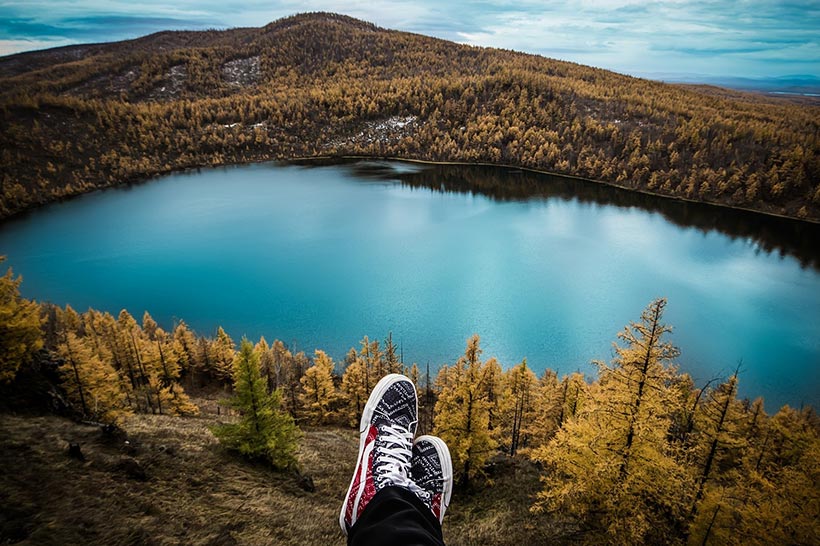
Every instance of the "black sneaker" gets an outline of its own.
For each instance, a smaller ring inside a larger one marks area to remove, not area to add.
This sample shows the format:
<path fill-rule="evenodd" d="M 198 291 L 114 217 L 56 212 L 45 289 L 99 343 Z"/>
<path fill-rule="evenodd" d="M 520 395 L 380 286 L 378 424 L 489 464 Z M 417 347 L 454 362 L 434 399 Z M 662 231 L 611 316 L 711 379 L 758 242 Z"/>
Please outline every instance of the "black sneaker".
<path fill-rule="evenodd" d="M 356 467 L 340 513 L 339 524 L 345 534 L 355 523 L 376 492 L 387 486 L 398 486 L 413 490 L 413 484 L 409 477 L 412 442 L 417 428 L 417 396 L 414 384 L 407 377 L 397 374 L 391 374 L 382 378 L 374 388 L 363 411 L 360 424 L 360 447 Z"/>
<path fill-rule="evenodd" d="M 441 523 L 449 505 L 453 486 L 453 478 L 452 463 L 449 450 L 443 440 L 437 437 L 424 435 L 418 438 L 413 443 L 410 476 L 417 487 L 411 488 L 432 511 Z"/>

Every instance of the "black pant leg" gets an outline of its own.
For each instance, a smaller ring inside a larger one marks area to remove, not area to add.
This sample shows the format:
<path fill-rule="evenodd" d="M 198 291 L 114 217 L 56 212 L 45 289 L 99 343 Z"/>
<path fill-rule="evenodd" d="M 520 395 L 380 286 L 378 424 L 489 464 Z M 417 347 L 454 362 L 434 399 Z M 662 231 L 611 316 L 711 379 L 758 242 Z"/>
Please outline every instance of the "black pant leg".
<path fill-rule="evenodd" d="M 429 508 L 421 502 L 415 494 L 405 488 L 388 486 L 377 493 L 368 504 L 355 524 L 348 532 L 348 546 L 444 546 L 441 524 Z"/>

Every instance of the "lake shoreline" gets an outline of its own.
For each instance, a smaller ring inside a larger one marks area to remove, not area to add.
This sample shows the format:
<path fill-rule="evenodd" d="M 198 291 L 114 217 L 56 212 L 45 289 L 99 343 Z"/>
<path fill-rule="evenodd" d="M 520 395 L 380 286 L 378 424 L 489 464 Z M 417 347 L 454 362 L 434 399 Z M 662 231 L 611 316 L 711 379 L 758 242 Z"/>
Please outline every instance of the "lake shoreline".
<path fill-rule="evenodd" d="M 517 170 L 526 172 L 563 178 L 616 188 L 626 191 L 683 203 L 690 203 L 746 212 L 783 220 L 820 226 L 820 219 L 799 218 L 782 214 L 721 203 L 691 199 L 683 197 L 668 195 L 605 181 L 540 169 L 515 165 L 484 162 L 438 161 L 396 156 L 370 155 L 329 154 L 321 155 L 265 158 L 238 162 L 227 162 L 219 164 L 206 164 L 163 170 L 153 174 L 126 180 L 117 184 L 101 187 L 51 200 L 40 202 L 5 217 L 0 217 L 0 225 L 7 221 L 20 218 L 52 203 L 62 203 L 83 195 L 87 195 L 113 188 L 119 188 L 142 184 L 168 175 L 198 171 L 202 169 L 270 163 L 294 163 L 303 162 L 369 160 L 394 161 L 433 166 L 469 166 Z"/>
<path fill-rule="evenodd" d="M 463 349 L 463 338 L 478 332 L 489 354 L 508 364 L 526 357 L 534 369 L 586 370 L 591 360 L 609 358 L 614 333 L 639 315 L 638 305 L 664 295 L 671 303 L 668 321 L 676 327 L 674 342 L 685 349 L 687 370 L 696 378 L 708 378 L 740 358 L 756 369 L 744 381 L 743 394 L 762 394 L 774 402 L 817 401 L 792 382 L 793 377 L 814 377 L 815 371 L 779 373 L 817 361 L 816 337 L 820 257 L 815 246 L 819 230 L 800 224 L 743 213 L 722 212 L 561 177 L 493 167 L 444 165 L 427 167 L 409 162 L 314 157 L 298 162 L 273 162 L 180 172 L 153 184 L 136 184 L 43 210 L 0 228 L 0 245 L 15 271 L 24 275 L 25 297 L 83 309 L 148 311 L 166 329 L 180 316 L 197 332 L 211 332 L 219 324 L 233 337 L 280 339 L 304 349 L 319 347 L 339 360 L 365 334 L 375 339 L 391 331 L 404 347 L 407 362 L 448 362 Z"/>
<path fill-rule="evenodd" d="M 715 202 L 696 200 L 683 197 L 672 196 L 631 187 L 619 184 L 551 171 L 509 164 L 502 164 L 483 162 L 438 161 L 389 156 L 341 155 L 329 155 L 327 156 L 309 156 L 287 159 L 278 161 L 289 162 L 331 160 L 374 160 L 395 161 L 425 165 L 460 166 L 471 166 L 518 170 L 538 174 L 564 178 L 612 187 L 639 194 L 681 202 L 698 204 L 758 214 L 770 217 L 816 225 L 820 225 L 820 220 L 798 218 L 772 212 L 764 211 Z"/>

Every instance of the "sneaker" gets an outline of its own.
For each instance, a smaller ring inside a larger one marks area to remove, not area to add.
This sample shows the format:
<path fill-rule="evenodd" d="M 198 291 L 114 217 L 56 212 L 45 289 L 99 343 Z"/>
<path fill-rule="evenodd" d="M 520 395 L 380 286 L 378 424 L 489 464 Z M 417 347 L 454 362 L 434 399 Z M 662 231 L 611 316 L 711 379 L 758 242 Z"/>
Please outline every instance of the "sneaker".
<path fill-rule="evenodd" d="M 415 387 L 411 380 L 401 374 L 389 374 L 381 379 L 371 393 L 362 415 L 360 425 L 360 446 L 356 467 L 340 513 L 339 524 L 345 534 L 356 522 L 367 505 L 377 492 L 387 486 L 398 486 L 410 489 L 413 484 L 409 477 L 409 472 L 413 438 L 417 428 L 417 396 Z"/>
<path fill-rule="evenodd" d="M 453 486 L 453 476 L 451 456 L 445 442 L 437 437 L 424 435 L 416 439 L 413 445 L 412 454 L 410 476 L 417 487 L 413 489 L 419 497 L 432 511 L 441 523 L 449 505 Z"/>

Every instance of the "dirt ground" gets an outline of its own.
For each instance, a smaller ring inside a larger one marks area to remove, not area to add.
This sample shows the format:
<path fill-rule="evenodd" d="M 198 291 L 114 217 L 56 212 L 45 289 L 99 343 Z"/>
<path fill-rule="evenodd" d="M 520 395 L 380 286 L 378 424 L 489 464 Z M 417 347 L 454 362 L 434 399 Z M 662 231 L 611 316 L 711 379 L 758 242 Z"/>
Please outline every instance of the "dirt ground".
<path fill-rule="evenodd" d="M 18 416 L 0 413 L 0 544 L 85 545 L 150 545 L 199 544 L 203 545 L 342 544 L 346 541 L 338 526 L 338 512 L 356 460 L 358 440 L 355 430 L 331 427 L 305 429 L 298 458 L 302 475 L 311 477 L 315 490 L 310 491 L 303 478 L 292 472 L 278 472 L 259 464 L 250 463 L 222 449 L 208 428 L 219 418 L 214 415 L 192 418 L 136 414 L 125 423 L 126 436 L 105 434 L 98 426 L 81 424 L 56 416 Z M 549 523 L 527 511 L 532 497 L 540 486 L 537 471 L 532 465 L 508 462 L 501 458 L 490 469 L 490 484 L 482 483 L 469 493 L 456 491 L 444 523 L 445 539 L 449 545 L 566 543 L 568 536 L 556 534 Z M 69 453 L 71 444 L 78 444 L 82 457 Z"/>

